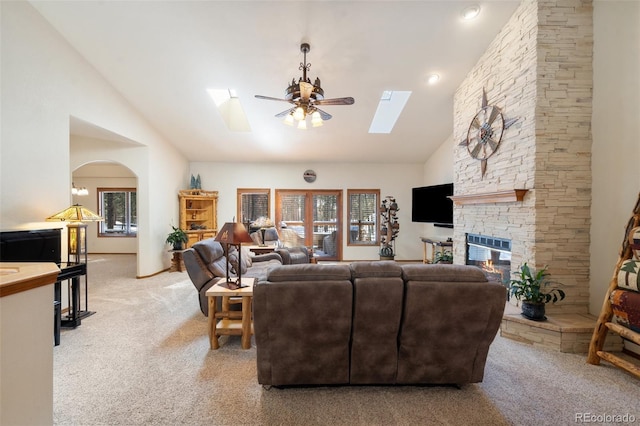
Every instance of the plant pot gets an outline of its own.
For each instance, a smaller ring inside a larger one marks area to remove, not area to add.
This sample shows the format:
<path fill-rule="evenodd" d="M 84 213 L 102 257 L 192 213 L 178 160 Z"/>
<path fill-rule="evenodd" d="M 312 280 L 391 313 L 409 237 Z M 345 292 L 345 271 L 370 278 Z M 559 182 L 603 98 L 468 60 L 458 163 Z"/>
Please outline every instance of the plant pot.
<path fill-rule="evenodd" d="M 522 316 L 530 320 L 537 321 L 544 321 L 547 319 L 545 315 L 545 303 L 540 303 L 522 302 Z"/>
<path fill-rule="evenodd" d="M 177 251 L 179 250 L 183 250 L 183 243 L 181 242 L 179 243 L 174 243 L 173 246 L 173 250 Z"/>

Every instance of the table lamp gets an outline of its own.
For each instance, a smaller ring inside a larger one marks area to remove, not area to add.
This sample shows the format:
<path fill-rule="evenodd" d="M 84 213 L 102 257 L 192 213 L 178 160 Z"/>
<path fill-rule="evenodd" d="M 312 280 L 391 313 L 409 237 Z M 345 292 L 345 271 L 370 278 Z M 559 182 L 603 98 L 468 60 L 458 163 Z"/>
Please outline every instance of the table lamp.
<path fill-rule="evenodd" d="M 73 257 L 73 262 L 80 263 L 82 254 L 85 254 L 85 264 L 87 251 L 86 242 L 86 237 L 87 222 L 103 221 L 104 219 L 95 213 L 79 204 L 75 204 L 47 218 L 46 221 L 62 221 L 67 222 L 68 234 L 68 261 L 71 262 Z"/>
<path fill-rule="evenodd" d="M 79 204 L 75 204 L 47 218 L 46 221 L 58 221 L 67 222 L 67 228 L 68 246 L 67 259 L 68 263 L 87 263 L 87 222 L 104 221 L 102 217 Z M 81 311 L 77 312 L 79 319 L 95 313 L 88 311 L 88 273 L 84 274 L 85 288 L 85 311 Z M 77 306 L 79 309 L 79 288 L 75 297 L 77 297 Z"/>
<path fill-rule="evenodd" d="M 243 287 L 241 280 L 242 269 L 241 262 L 241 243 L 251 243 L 253 241 L 243 224 L 234 222 L 226 222 L 215 238 L 215 241 L 226 244 L 226 283 L 221 285 L 229 289 L 235 290 Z M 238 256 L 237 279 L 234 281 L 229 274 L 229 246 L 237 246 Z"/>

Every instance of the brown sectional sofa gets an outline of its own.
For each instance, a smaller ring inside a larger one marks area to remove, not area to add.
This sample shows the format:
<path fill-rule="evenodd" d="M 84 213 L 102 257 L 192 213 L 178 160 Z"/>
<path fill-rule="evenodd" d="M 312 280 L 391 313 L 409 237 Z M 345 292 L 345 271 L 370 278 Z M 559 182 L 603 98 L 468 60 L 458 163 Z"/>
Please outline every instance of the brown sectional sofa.
<path fill-rule="evenodd" d="M 268 386 L 374 384 L 462 384 L 482 381 L 488 349 L 499 328 L 506 301 L 506 288 L 499 283 L 487 282 L 484 272 L 473 266 L 449 265 L 399 264 L 391 261 L 331 265 L 315 264 L 276 266 L 268 269 L 266 280 L 256 283 L 253 300 L 258 382 Z"/>

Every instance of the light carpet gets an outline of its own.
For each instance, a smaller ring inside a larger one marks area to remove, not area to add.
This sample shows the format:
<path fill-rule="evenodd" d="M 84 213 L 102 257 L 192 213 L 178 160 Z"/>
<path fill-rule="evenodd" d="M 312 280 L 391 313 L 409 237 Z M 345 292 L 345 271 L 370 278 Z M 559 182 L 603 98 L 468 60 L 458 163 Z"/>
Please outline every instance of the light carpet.
<path fill-rule="evenodd" d="M 75 329 L 63 329 L 60 346 L 54 348 L 54 424 L 61 425 L 550 425 L 576 424 L 576 416 L 597 420 L 621 420 L 596 416 L 631 415 L 640 424 L 640 381 L 611 365 L 592 366 L 585 363 L 585 356 L 536 348 L 497 336 L 490 349 L 483 382 L 458 388 L 442 386 L 359 386 L 265 389 L 256 382 L 255 342 L 250 350 L 241 350 L 239 337 L 222 337 L 220 350 L 209 351 L 206 319 L 199 310 L 196 291 L 185 272 L 162 273 L 151 278 L 135 279 L 135 255 L 91 255 L 89 263 L 89 309 L 96 312 Z"/>

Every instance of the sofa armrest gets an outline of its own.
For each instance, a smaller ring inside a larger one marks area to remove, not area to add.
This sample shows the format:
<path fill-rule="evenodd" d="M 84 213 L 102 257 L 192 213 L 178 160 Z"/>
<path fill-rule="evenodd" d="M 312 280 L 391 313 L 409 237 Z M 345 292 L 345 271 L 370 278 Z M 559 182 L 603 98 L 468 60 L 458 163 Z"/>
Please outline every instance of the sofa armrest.
<path fill-rule="evenodd" d="M 214 274 L 208 269 L 201 257 L 192 247 L 183 252 L 183 260 L 188 274 L 193 284 L 199 292 L 205 284 L 214 278 Z"/>
<path fill-rule="evenodd" d="M 280 248 L 275 250 L 275 252 L 281 255 L 283 264 L 286 265 L 306 263 L 309 263 L 309 253 L 307 247 L 303 246 L 297 247 L 286 247 Z"/>
<path fill-rule="evenodd" d="M 280 254 L 279 254 L 275 252 L 271 252 L 273 253 L 269 253 L 258 255 L 252 256 L 251 258 L 252 262 L 263 262 L 271 260 L 276 260 L 283 264 L 283 260 Z"/>

